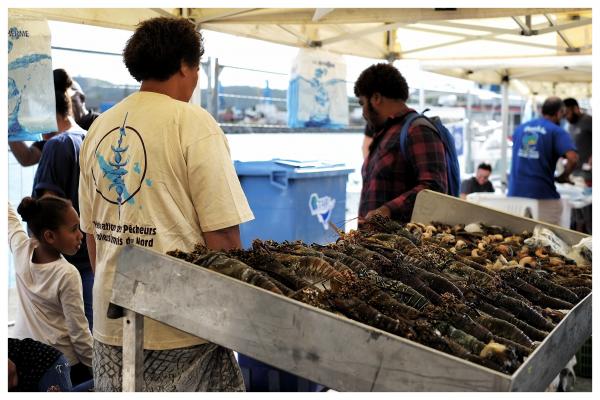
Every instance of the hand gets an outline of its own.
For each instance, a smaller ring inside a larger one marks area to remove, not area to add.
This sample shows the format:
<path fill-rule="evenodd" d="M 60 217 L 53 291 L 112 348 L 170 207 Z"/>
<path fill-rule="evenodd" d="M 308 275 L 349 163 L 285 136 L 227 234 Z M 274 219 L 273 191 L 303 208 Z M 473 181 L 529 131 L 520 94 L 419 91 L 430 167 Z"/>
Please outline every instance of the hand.
<path fill-rule="evenodd" d="M 365 221 L 369 221 L 374 215 L 381 215 L 387 217 L 391 217 L 391 211 L 387 206 L 383 205 L 378 208 L 374 210 L 369 211 L 365 217 Z"/>
<path fill-rule="evenodd" d="M 571 181 L 569 177 L 569 175 L 565 175 L 564 173 L 555 178 L 555 180 L 556 182 L 561 183 L 573 184 L 575 183 Z"/>

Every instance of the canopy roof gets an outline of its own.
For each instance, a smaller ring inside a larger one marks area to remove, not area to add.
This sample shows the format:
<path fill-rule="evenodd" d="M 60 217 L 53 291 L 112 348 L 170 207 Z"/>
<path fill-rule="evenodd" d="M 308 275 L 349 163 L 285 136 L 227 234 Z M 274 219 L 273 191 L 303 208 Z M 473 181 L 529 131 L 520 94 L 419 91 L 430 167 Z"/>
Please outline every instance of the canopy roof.
<path fill-rule="evenodd" d="M 201 28 L 298 47 L 320 47 L 337 53 L 389 60 L 402 59 L 421 60 L 425 69 L 482 82 L 498 82 L 504 76 L 517 76 L 533 92 L 555 90 L 557 82 L 578 82 L 582 87 L 591 86 L 592 12 L 589 8 L 376 8 L 371 9 L 341 8 L 254 8 L 240 9 L 198 8 L 176 8 L 102 9 L 94 8 L 62 9 L 58 8 L 20 9 L 9 9 L 10 13 L 41 16 L 54 20 L 133 30 L 139 21 L 158 16 L 188 17 Z M 530 64 L 524 63 L 525 57 L 537 60 Z M 553 64 L 546 64 L 551 56 Z"/>
<path fill-rule="evenodd" d="M 482 83 L 499 84 L 504 80 L 508 80 L 513 89 L 524 95 L 543 95 L 552 94 L 562 97 L 591 97 L 592 65 L 592 55 L 578 55 L 576 56 L 532 57 L 528 58 L 494 59 L 475 60 L 467 59 L 425 61 L 420 62 L 421 69 L 465 79 L 473 80 Z"/>

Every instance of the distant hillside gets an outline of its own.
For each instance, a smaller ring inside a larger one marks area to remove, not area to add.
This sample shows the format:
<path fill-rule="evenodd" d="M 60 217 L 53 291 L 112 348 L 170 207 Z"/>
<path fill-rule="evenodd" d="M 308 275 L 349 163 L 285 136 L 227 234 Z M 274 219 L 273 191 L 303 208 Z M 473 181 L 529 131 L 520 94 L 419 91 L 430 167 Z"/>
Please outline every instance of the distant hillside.
<path fill-rule="evenodd" d="M 221 94 L 259 97 L 264 96 L 265 89 L 263 88 L 246 86 L 226 86 L 221 88 Z M 230 107 L 235 107 L 238 109 L 243 110 L 247 108 L 251 108 L 261 101 L 264 102 L 264 100 L 226 97 L 220 97 L 220 109 L 226 109 Z M 276 99 L 281 99 L 284 101 L 273 101 L 273 104 L 280 110 L 287 110 L 286 102 L 287 90 L 271 89 L 267 89 L 271 92 L 269 97 Z M 205 90 L 202 94 L 202 104 L 207 104 L 206 99 L 207 94 Z"/>
<path fill-rule="evenodd" d="M 86 96 L 86 104 L 89 109 L 100 110 L 102 104 L 104 103 L 113 104 L 121 100 L 139 89 L 139 86 L 121 85 L 116 85 L 106 81 L 92 78 L 80 77 L 73 78 L 79 83 Z"/>

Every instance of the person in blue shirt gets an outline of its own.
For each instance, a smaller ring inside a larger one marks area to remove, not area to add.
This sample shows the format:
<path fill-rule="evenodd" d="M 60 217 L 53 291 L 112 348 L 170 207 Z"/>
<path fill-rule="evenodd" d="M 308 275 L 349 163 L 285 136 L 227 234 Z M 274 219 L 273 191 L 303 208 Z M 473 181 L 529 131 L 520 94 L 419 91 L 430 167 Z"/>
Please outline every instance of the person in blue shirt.
<path fill-rule="evenodd" d="M 542 105 L 542 117 L 527 122 L 518 126 L 514 132 L 511 169 L 508 194 L 509 197 L 526 197 L 538 200 L 538 220 L 558 225 L 562 211 L 562 204 L 555 186 L 555 181 L 563 183 L 571 182 L 569 176 L 577 164 L 578 158 L 575 146 L 570 136 L 559 124 L 565 113 L 565 107 L 563 101 L 557 97 L 548 97 Z M 560 157 L 567 159 L 563 174 L 555 178 L 555 168 Z"/>

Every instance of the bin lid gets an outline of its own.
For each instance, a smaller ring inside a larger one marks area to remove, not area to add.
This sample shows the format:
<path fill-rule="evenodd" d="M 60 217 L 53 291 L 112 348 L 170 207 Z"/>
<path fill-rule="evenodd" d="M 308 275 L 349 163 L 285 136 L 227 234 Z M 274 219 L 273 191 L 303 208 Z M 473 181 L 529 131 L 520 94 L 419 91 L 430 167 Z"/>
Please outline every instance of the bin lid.
<path fill-rule="evenodd" d="M 276 171 L 286 172 L 289 178 L 300 178 L 316 176 L 326 176 L 347 175 L 355 170 L 350 168 L 343 163 L 335 163 L 327 161 L 323 161 L 311 160 L 307 161 L 279 159 L 273 159 L 265 161 L 235 161 L 234 165 L 238 176 L 269 176 Z"/>

